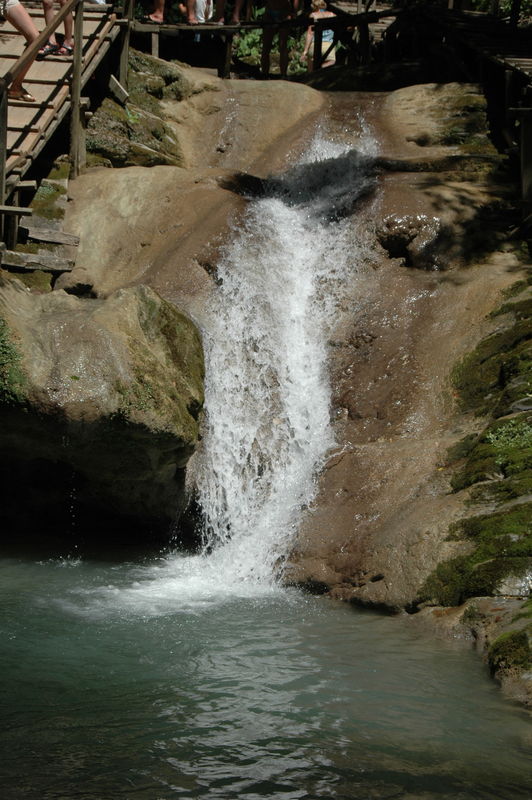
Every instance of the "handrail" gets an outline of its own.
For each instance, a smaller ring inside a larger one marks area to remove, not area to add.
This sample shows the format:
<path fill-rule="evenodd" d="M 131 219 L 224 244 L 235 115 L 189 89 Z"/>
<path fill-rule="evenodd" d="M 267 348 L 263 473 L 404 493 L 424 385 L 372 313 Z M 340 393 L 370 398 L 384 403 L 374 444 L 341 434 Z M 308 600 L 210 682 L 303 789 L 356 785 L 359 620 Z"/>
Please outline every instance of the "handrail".
<path fill-rule="evenodd" d="M 27 46 L 21 56 L 15 63 L 0 79 L 0 205 L 4 205 L 6 198 L 6 176 L 8 113 L 8 89 L 10 85 L 35 59 L 39 51 L 46 43 L 68 14 L 79 6 L 81 10 L 81 18 L 76 26 L 77 43 L 78 58 L 74 58 L 71 82 L 71 91 L 79 82 L 79 76 L 82 62 L 81 58 L 83 14 L 83 0 L 68 0 L 34 42 Z M 1 237 L 5 239 L 4 220 L 3 212 L 0 216 Z M 77 157 L 74 164 L 74 170 L 78 170 L 79 162 Z M 76 115 L 79 115 L 79 95 L 77 101 Z"/>

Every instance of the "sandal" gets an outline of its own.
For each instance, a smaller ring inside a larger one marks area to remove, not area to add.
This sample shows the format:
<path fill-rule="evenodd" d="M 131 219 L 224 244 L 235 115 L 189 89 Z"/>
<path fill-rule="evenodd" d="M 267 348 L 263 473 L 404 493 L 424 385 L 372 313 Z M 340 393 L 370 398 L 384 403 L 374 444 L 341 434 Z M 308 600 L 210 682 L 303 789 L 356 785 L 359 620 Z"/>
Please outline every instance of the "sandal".
<path fill-rule="evenodd" d="M 13 90 L 12 88 L 8 89 L 8 100 L 16 100 L 25 102 L 32 103 L 36 102 L 36 100 L 23 86 L 19 89 Z"/>
<path fill-rule="evenodd" d="M 49 41 L 37 52 L 36 60 L 42 60 L 48 56 L 54 54 L 58 51 L 59 47 L 58 43 L 53 43 Z"/>
<path fill-rule="evenodd" d="M 56 51 L 56 55 L 59 56 L 72 56 L 74 47 L 62 44 Z"/>
<path fill-rule="evenodd" d="M 141 17 L 140 22 L 143 24 L 149 24 L 160 25 L 164 24 L 164 20 L 160 20 L 154 19 L 150 16 L 146 15 Z"/>

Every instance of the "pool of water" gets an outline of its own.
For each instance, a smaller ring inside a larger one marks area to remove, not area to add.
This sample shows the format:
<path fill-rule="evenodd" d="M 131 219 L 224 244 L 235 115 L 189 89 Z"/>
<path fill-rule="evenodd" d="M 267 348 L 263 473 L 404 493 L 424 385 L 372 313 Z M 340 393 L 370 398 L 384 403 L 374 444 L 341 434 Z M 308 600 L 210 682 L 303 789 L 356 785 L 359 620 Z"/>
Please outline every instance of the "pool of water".
<path fill-rule="evenodd" d="M 10 559 L 0 562 L 2 675 L 1 782 L 3 800 L 85 800 L 195 798 L 283 798 L 287 800 L 385 798 L 515 799 L 532 797 L 532 733 L 526 712 L 503 699 L 478 657 L 463 643 L 434 641 L 417 631 L 410 618 L 385 617 L 279 588 L 241 585 L 240 590 L 199 579 L 198 559 L 172 557 L 133 565 L 64 560 L 40 561 Z"/>

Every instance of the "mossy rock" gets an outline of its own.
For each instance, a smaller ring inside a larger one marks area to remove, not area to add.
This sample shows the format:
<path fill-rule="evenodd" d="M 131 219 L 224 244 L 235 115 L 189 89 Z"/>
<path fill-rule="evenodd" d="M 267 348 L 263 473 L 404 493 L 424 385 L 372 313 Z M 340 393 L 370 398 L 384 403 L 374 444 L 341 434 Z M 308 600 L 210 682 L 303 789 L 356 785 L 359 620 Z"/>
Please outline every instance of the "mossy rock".
<path fill-rule="evenodd" d="M 173 130 L 157 115 L 130 104 L 125 108 L 107 97 L 91 119 L 87 131 L 87 150 L 108 161 L 115 167 L 138 165 L 143 166 L 170 165 L 183 166 L 183 158 L 181 148 Z"/>
<path fill-rule="evenodd" d="M 492 559 L 483 563 L 475 563 L 474 558 L 469 556 L 459 556 L 440 564 L 424 583 L 419 593 L 418 603 L 425 603 L 444 606 L 459 606 L 470 597 L 481 597 L 497 595 L 497 588 L 509 575 L 518 577 L 527 573 L 532 567 L 532 557 L 510 558 L 502 557 Z"/>
<path fill-rule="evenodd" d="M 21 365 L 22 358 L 15 343 L 15 338 L 6 321 L 0 317 L 0 404 L 21 404 L 24 400 L 24 389 L 26 381 Z"/>
<path fill-rule="evenodd" d="M 453 383 L 458 391 L 462 408 L 466 410 L 473 410 L 480 414 L 486 414 L 495 409 L 497 413 L 503 413 L 503 409 L 510 401 L 512 393 L 509 383 L 518 376 L 522 376 L 523 381 L 532 380 L 532 369 L 531 352 L 532 326 L 529 318 L 519 320 L 508 329 L 496 332 L 481 342 L 474 351 L 466 356 L 461 363 L 456 366 L 453 372 Z"/>
<path fill-rule="evenodd" d="M 471 554 L 459 556 L 439 564 L 420 590 L 420 600 L 446 606 L 459 605 L 469 598 L 496 594 L 498 587 L 506 577 L 525 575 L 532 567 L 532 503 L 524 503 L 495 513 L 468 518 L 451 525 L 450 538 L 458 540 L 468 540 L 475 546 Z"/>
<path fill-rule="evenodd" d="M 504 544 L 504 553 L 509 556 L 532 555 L 532 502 L 513 506 L 507 510 L 502 510 L 489 514 L 470 517 L 459 521 L 450 526 L 450 539 L 469 539 L 474 540 L 478 547 L 482 547 L 482 553 L 478 554 L 476 560 L 481 560 L 492 555 L 498 555 L 501 548 L 501 543 Z"/>
<path fill-rule="evenodd" d="M 144 69 L 134 69 L 132 65 L 139 60 L 133 56 L 130 60 L 130 70 L 128 74 L 130 103 L 146 110 L 153 111 L 158 108 L 157 102 L 165 98 L 180 101 L 184 100 L 193 95 L 196 91 L 193 85 L 186 77 L 181 70 L 169 62 L 164 62 L 167 66 L 160 67 L 160 60 L 152 59 L 141 65 Z"/>
<path fill-rule="evenodd" d="M 129 56 L 129 70 L 128 79 L 130 83 L 130 97 L 133 93 L 132 101 L 137 102 L 135 93 L 141 91 L 141 86 L 146 91 L 160 98 L 165 87 L 169 87 L 171 96 L 178 100 L 183 100 L 195 93 L 194 84 L 186 78 L 185 68 L 177 63 L 171 62 L 156 58 L 131 48 Z"/>
<path fill-rule="evenodd" d="M 498 637 L 491 645 L 488 651 L 488 662 L 493 672 L 516 669 L 520 671 L 526 670 L 532 667 L 532 651 L 530 641 L 532 634 L 532 625 L 528 625 L 527 627 L 521 630 L 507 632 Z"/>
<path fill-rule="evenodd" d="M 52 284 L 54 276 L 50 273 L 40 270 L 34 270 L 36 271 L 24 272 L 17 276 L 19 280 L 33 292 L 42 293 L 52 292 Z"/>
<path fill-rule="evenodd" d="M 499 480 L 490 481 L 489 483 L 477 485 L 471 490 L 470 501 L 473 503 L 493 502 L 504 503 L 525 495 L 532 495 L 532 470 L 525 470 L 517 475 Z"/>
<path fill-rule="evenodd" d="M 467 460 L 460 470 L 451 477 L 451 485 L 454 490 L 460 490 L 479 482 L 494 479 L 514 478 L 532 469 L 532 415 L 527 412 L 493 423 L 479 436 L 469 437 L 457 445 L 449 452 L 450 456 L 461 453 L 459 445 L 463 445 L 462 452 L 467 452 Z"/>
<path fill-rule="evenodd" d="M 29 293 L 19 281 L 0 280 L 0 300 L 4 322 L 0 326 L 0 404 L 5 421 L 0 432 L 0 457 L 18 470 L 5 477 L 1 501 L 6 531 L 20 524 L 21 505 L 27 504 L 28 527 L 41 529 L 37 519 L 45 519 L 67 500 L 69 481 L 63 476 L 76 474 L 76 494 L 81 506 L 92 522 L 98 514 L 104 519 L 135 521 L 140 534 L 149 528 L 166 538 L 185 504 L 184 469 L 198 442 L 200 415 L 203 399 L 203 355 L 200 335 L 193 323 L 146 285 L 119 290 L 106 298 L 79 298 L 61 291 L 38 295 Z M 54 486 L 53 491 L 41 493 L 42 475 Z M 21 487 L 25 488 L 27 496 L 22 502 Z"/>

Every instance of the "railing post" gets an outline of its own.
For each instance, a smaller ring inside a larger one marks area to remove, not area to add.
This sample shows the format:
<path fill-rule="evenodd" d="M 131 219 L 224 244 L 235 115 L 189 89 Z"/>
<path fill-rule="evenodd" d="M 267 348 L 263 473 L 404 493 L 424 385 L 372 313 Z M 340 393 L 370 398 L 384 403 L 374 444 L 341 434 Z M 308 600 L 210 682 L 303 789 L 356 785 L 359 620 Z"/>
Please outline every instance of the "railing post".
<path fill-rule="evenodd" d="M 520 116 L 520 158 L 522 199 L 529 207 L 532 202 L 532 109 L 525 109 Z"/>
<path fill-rule="evenodd" d="M 515 28 L 518 24 L 521 11 L 521 0 L 512 0 L 510 14 L 510 26 Z"/>
<path fill-rule="evenodd" d="M 127 21 L 127 25 L 122 26 L 120 34 L 120 51 L 119 72 L 118 79 L 122 87 L 126 90 L 128 89 L 128 73 L 129 51 L 130 34 L 134 11 L 134 0 L 125 0 L 124 9 L 124 17 Z"/>
<path fill-rule="evenodd" d="M 70 143 L 71 177 L 77 177 L 86 161 L 86 153 L 84 145 L 84 137 L 82 137 L 82 115 L 84 111 L 81 106 L 81 76 L 83 53 L 83 10 L 84 4 L 83 0 L 79 1 L 76 7 L 74 25 L 74 42 L 73 65 L 71 83 L 71 109 L 70 132 Z"/>
<path fill-rule="evenodd" d="M 4 80 L 0 78 L 0 205 L 5 204 L 6 194 L 6 173 L 7 151 L 7 138 L 8 116 L 8 96 L 7 91 L 8 87 Z"/>
<path fill-rule="evenodd" d="M 314 40 L 313 63 L 313 71 L 317 70 L 321 67 L 322 59 L 322 44 L 323 28 L 321 24 L 317 23 L 314 27 Z"/>
<path fill-rule="evenodd" d="M 6 198 L 6 173 L 7 151 L 7 136 L 8 114 L 8 96 L 7 92 L 8 86 L 4 80 L 0 78 L 0 204 L 4 206 Z M 4 235 L 6 218 L 4 214 L 0 214 L 0 240 L 4 242 Z"/>

